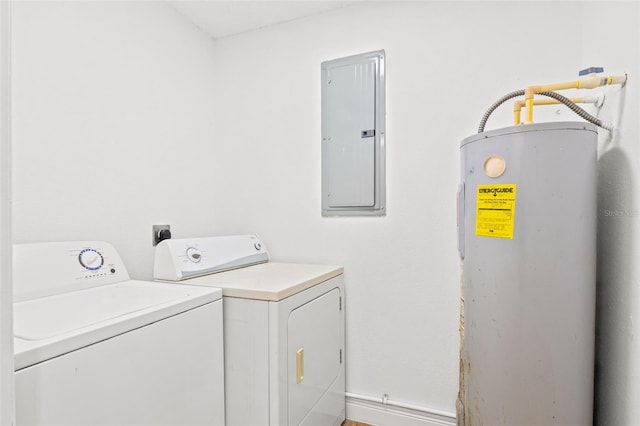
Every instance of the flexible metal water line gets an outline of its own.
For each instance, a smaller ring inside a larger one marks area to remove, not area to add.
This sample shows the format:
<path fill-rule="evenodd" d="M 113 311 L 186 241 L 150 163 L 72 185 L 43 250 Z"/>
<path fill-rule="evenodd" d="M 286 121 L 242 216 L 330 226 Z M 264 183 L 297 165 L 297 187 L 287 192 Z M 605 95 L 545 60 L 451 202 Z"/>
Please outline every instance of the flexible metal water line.
<path fill-rule="evenodd" d="M 513 98 L 520 96 L 524 96 L 525 90 L 521 88 L 521 90 L 512 91 L 503 96 L 492 104 L 487 110 L 483 116 L 480 122 L 478 129 L 478 133 L 482 133 L 484 130 L 487 121 L 491 114 L 501 105 L 505 102 Z"/>
<path fill-rule="evenodd" d="M 550 91 L 535 93 L 541 95 L 555 99 L 565 105 L 575 113 L 584 119 L 594 124 L 599 127 L 612 131 L 613 129 L 613 125 L 609 124 L 590 114 L 566 97 L 556 92 Z M 478 128 L 478 134 L 483 132 L 487 121 L 491 114 L 501 105 L 508 100 L 516 97 L 525 95 L 525 89 L 514 91 L 505 95 L 492 104 L 485 113 L 482 118 Z"/>

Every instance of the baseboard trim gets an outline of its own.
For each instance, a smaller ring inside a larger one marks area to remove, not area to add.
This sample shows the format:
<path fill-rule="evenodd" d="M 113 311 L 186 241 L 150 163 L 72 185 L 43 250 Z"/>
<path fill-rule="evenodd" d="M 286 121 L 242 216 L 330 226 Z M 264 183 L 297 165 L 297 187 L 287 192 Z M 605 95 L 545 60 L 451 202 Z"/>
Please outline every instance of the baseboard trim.
<path fill-rule="evenodd" d="M 456 426 L 455 415 L 422 408 L 411 408 L 387 401 L 384 403 L 380 400 L 361 395 L 351 394 L 347 394 L 346 401 L 346 417 L 351 420 L 362 422 L 376 426 Z"/>

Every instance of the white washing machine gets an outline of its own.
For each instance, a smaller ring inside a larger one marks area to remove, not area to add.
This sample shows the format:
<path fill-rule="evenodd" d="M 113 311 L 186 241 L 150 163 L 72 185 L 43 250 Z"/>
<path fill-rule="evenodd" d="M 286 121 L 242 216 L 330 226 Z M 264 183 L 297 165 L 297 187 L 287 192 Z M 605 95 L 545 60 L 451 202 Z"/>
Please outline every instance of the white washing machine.
<path fill-rule="evenodd" d="M 340 425 L 345 419 L 345 373 L 344 294 L 343 267 L 334 266 L 279 263 L 270 262 L 265 246 L 253 235 L 165 240 L 157 246 L 154 270 L 155 279 L 223 289 L 224 322 L 226 421 L 228 426 Z"/>
<path fill-rule="evenodd" d="M 221 291 L 217 289 L 131 280 L 118 254 L 110 244 L 97 241 L 14 245 L 14 314 L 16 425 L 224 425 L 224 383 Z"/>

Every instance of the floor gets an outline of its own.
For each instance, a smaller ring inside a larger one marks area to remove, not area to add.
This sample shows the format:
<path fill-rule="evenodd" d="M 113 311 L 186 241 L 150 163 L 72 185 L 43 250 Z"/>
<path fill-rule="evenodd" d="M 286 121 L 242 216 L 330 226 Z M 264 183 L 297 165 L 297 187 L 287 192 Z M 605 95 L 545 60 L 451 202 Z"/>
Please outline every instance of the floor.
<path fill-rule="evenodd" d="M 347 419 L 345 422 L 343 422 L 342 426 L 373 426 L 368 424 Z"/>

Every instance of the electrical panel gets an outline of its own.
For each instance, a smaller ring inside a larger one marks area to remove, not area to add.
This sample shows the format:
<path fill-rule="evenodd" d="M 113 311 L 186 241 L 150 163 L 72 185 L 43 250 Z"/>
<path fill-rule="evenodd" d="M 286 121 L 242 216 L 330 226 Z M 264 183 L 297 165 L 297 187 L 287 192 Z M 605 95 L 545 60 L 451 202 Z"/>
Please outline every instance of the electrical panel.
<path fill-rule="evenodd" d="M 384 65 L 385 61 L 384 50 L 322 62 L 322 212 L 324 216 L 337 215 L 385 215 L 385 157 L 384 153 L 385 133 Z"/>

